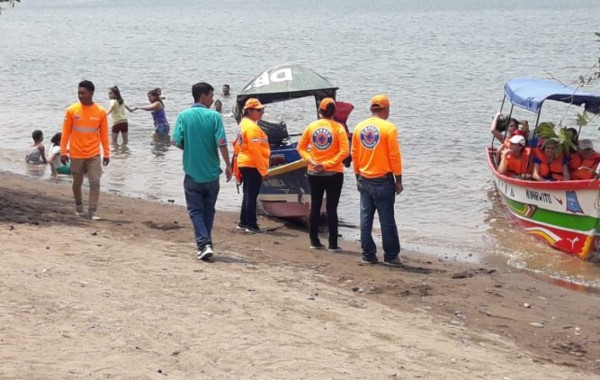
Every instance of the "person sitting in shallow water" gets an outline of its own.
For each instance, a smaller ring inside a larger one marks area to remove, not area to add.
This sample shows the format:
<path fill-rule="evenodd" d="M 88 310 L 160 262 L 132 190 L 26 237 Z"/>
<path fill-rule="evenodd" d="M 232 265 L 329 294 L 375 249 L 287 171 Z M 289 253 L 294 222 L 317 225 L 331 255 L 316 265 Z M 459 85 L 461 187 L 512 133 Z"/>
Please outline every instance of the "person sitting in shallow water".
<path fill-rule="evenodd" d="M 37 164 L 46 164 L 47 162 L 45 154 L 45 147 L 43 143 L 42 143 L 44 138 L 42 130 L 34 130 L 32 134 L 33 143 L 30 148 L 26 155 L 25 159 L 26 163 Z"/>
<path fill-rule="evenodd" d="M 51 169 L 51 173 L 52 177 L 57 177 L 58 174 L 64 174 L 69 175 L 71 174 L 70 165 L 69 163 L 63 164 L 60 159 L 60 144 L 62 136 L 61 132 L 54 134 L 51 140 L 51 144 L 49 152 L 49 162 Z"/>
<path fill-rule="evenodd" d="M 500 163 L 497 170 L 502 174 L 513 177 L 518 177 L 524 179 L 531 179 L 531 166 L 529 161 L 530 153 L 530 149 L 526 147 L 526 142 L 524 137 L 520 135 L 515 135 L 509 139 L 510 144 L 508 149 L 503 150 Z"/>

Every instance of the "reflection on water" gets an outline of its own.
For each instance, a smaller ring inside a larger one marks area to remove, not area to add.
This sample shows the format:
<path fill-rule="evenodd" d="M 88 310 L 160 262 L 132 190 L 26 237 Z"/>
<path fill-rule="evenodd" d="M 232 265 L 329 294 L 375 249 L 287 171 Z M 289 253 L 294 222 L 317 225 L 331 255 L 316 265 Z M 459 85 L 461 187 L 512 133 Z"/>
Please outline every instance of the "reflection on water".
<path fill-rule="evenodd" d="M 166 156 L 166 152 L 171 148 L 170 140 L 168 139 L 160 139 L 162 140 L 158 140 L 151 142 L 151 147 L 152 147 L 151 151 L 154 156 L 159 157 L 164 157 Z"/>
<path fill-rule="evenodd" d="M 491 205 L 486 212 L 485 221 L 489 226 L 488 231 L 491 238 L 492 253 L 505 258 L 507 263 L 516 268 L 526 270 L 536 274 L 543 274 L 554 280 L 556 284 L 564 285 L 570 289 L 589 288 L 600 290 L 600 265 L 583 260 L 555 249 L 536 239 L 527 233 L 512 220 L 513 216 L 503 204 L 500 195 L 496 190 L 493 181 L 490 180 L 487 195 Z"/>

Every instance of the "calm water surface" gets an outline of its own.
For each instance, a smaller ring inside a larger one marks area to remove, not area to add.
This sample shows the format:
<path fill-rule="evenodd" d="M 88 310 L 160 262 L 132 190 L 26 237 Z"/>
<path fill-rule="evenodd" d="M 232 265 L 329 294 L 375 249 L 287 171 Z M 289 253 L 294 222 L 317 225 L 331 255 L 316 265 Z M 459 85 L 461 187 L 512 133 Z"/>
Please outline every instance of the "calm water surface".
<path fill-rule="evenodd" d="M 130 106 L 147 104 L 146 92 L 155 87 L 163 88 L 168 119 L 174 124 L 177 113 L 191 105 L 190 84 L 206 80 L 218 89 L 226 82 L 236 91 L 265 69 L 287 61 L 307 65 L 340 87 L 338 98 L 357 106 L 349 120 L 351 127 L 367 115 L 370 96 L 384 91 L 392 100 L 391 120 L 398 125 L 403 153 L 405 190 L 395 205 L 404 248 L 434 252 L 440 256 L 468 260 L 492 253 L 515 266 L 600 288 L 600 267 L 557 253 L 512 227 L 499 205 L 482 148 L 490 143 L 489 122 L 501 103 L 503 82 L 515 76 L 554 76 L 566 81 L 584 72 L 598 48 L 594 38 L 600 2 L 578 1 L 477 1 L 378 1 L 376 6 L 357 0 L 312 1 L 272 0 L 218 1 L 28 0 L 5 12 L 0 19 L 0 102 L 1 168 L 49 180 L 49 173 L 26 167 L 22 161 L 33 129 L 43 129 L 47 145 L 52 134 L 60 130 L 65 107 L 76 100 L 76 84 L 85 77 L 97 84 L 96 101 L 107 106 L 106 88 L 117 83 Z M 153 129 L 150 113 L 139 111 L 130 115 L 130 144 L 128 149 L 115 148 L 101 185 L 112 193 L 183 204 L 181 152 L 171 147 L 151 145 L 149 136 Z M 300 132 L 315 116 L 311 100 L 300 100 L 268 107 L 270 119 L 284 118 L 292 132 Z M 340 216 L 350 225 L 358 222 L 358 200 L 353 177 L 347 173 Z M 233 183 L 223 183 L 218 209 L 237 211 L 241 200 Z M 564 111 L 549 107 L 542 118 L 556 120 Z M 600 146 L 595 124 L 582 132 Z M 230 137 L 234 135 L 236 123 L 226 116 L 225 123 Z M 533 120 L 532 115 L 522 114 L 516 116 Z"/>

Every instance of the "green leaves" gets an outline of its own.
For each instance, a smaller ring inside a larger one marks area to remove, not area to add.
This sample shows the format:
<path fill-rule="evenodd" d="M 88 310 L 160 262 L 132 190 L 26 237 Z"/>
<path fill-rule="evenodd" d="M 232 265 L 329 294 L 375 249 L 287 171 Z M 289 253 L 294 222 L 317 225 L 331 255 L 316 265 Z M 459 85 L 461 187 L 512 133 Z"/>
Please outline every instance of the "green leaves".
<path fill-rule="evenodd" d="M 578 113 L 576 116 L 576 125 L 580 127 L 586 126 L 588 123 L 590 119 L 588 114 L 585 110 L 581 113 Z"/>
<path fill-rule="evenodd" d="M 558 145 L 556 155 L 559 155 L 563 150 L 567 150 L 575 148 L 575 144 L 571 141 L 571 131 L 568 131 L 566 127 L 559 128 L 557 133 L 555 129 L 556 127 L 554 123 L 550 122 L 544 122 L 540 123 L 536 129 L 536 135 L 544 140 L 548 140 L 553 139 L 558 141 Z M 586 121 L 587 124 L 587 118 Z"/>

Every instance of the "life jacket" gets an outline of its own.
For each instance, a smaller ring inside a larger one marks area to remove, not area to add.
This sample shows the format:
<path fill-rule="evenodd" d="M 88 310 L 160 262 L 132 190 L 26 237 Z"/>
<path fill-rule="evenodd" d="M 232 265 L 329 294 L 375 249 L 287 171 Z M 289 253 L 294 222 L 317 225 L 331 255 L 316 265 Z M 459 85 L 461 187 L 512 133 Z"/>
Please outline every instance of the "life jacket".
<path fill-rule="evenodd" d="M 563 153 L 555 157 L 553 161 L 549 163 L 546 156 L 542 150 L 537 149 L 535 154 L 536 158 L 536 161 L 539 165 L 539 174 L 544 178 L 550 180 L 554 180 L 559 181 L 564 180 L 563 171 L 563 166 L 565 163 L 565 157 Z"/>
<path fill-rule="evenodd" d="M 532 160 L 530 160 L 531 148 L 524 148 L 519 159 L 513 157 L 512 152 L 508 153 L 506 157 L 507 163 L 507 171 L 509 176 L 516 176 L 526 174 L 531 174 L 533 170 Z"/>
<path fill-rule="evenodd" d="M 572 170 L 572 179 L 577 180 L 588 180 L 594 178 L 595 172 L 583 169 L 578 169 L 581 167 L 585 167 L 590 168 L 595 171 L 597 166 L 600 161 L 600 153 L 594 153 L 591 157 L 583 160 L 579 153 L 574 153 L 571 157 L 570 165 L 569 165 Z"/>

